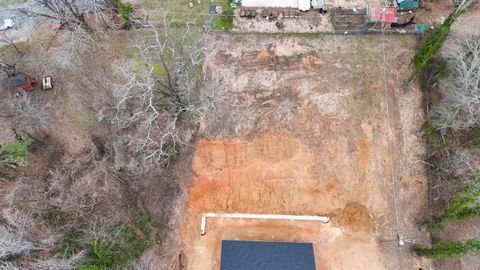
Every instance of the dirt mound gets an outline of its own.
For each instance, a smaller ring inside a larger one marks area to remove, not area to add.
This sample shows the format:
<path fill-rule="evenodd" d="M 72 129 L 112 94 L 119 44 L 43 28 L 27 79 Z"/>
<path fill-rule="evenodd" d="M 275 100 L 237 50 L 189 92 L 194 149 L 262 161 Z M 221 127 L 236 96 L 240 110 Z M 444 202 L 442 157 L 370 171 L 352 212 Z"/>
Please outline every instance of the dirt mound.
<path fill-rule="evenodd" d="M 372 232 L 375 227 L 373 220 L 369 213 L 368 209 L 363 205 L 357 202 L 351 202 L 346 205 L 343 210 L 342 215 L 340 222 L 341 228 L 344 233 L 358 233 L 359 231 L 366 232 Z"/>

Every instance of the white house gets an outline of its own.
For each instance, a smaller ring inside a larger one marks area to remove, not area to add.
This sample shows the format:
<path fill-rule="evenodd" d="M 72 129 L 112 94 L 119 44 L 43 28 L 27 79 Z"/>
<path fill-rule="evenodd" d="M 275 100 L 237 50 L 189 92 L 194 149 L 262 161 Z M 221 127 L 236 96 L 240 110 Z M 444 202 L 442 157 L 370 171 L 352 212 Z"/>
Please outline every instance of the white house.
<path fill-rule="evenodd" d="M 310 9 L 311 4 L 310 1 L 312 0 L 242 0 L 242 6 L 249 7 L 268 7 L 289 8 L 297 8 L 302 11 L 306 11 Z"/>

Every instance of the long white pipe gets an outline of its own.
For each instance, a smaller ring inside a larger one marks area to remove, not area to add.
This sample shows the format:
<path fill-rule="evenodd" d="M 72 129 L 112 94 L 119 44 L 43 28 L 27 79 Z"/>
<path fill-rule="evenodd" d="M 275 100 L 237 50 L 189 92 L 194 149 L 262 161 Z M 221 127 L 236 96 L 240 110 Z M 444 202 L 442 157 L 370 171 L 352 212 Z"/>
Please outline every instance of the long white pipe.
<path fill-rule="evenodd" d="M 207 218 L 238 218 L 243 219 L 241 218 L 252 219 L 263 219 L 286 220 L 291 220 L 312 221 L 319 221 L 323 223 L 327 223 L 331 220 L 326 216 L 312 216 L 290 215 L 286 215 L 264 214 L 253 214 L 233 213 L 227 214 L 229 213 L 203 213 L 201 219 L 201 234 L 204 235 L 206 234 L 206 224 Z"/>

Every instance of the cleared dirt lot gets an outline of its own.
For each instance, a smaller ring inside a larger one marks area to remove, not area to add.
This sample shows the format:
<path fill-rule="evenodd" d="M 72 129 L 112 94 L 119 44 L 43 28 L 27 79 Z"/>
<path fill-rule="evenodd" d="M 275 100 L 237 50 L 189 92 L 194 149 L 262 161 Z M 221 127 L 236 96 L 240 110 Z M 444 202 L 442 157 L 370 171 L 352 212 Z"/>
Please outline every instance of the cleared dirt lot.
<path fill-rule="evenodd" d="M 427 186 L 424 169 L 421 162 L 424 151 L 423 142 L 414 135 L 422 123 L 421 94 L 416 86 L 405 83 L 409 75 L 408 64 L 413 54 L 416 41 L 412 36 L 335 36 L 327 35 L 291 36 L 245 35 L 241 36 L 215 35 L 208 38 L 208 52 L 204 69 L 208 80 L 219 84 L 232 95 L 228 103 L 209 116 L 202 127 L 205 139 L 199 140 L 192 166 L 195 174 L 189 194 L 187 210 L 181 228 L 181 232 L 187 269 L 203 270 L 219 269 L 221 239 L 245 239 L 313 242 L 318 269 L 430 269 L 430 263 L 413 257 L 409 245 L 401 247 L 396 246 L 397 232 L 418 242 L 428 242 L 428 235 L 418 230 L 418 223 L 426 218 Z M 208 219 L 206 236 L 200 236 L 200 217 L 203 212 L 234 212 L 272 214 L 329 215 L 333 220 L 329 223 L 281 221 Z M 394 180 L 396 189 L 396 201 L 393 195 Z"/>

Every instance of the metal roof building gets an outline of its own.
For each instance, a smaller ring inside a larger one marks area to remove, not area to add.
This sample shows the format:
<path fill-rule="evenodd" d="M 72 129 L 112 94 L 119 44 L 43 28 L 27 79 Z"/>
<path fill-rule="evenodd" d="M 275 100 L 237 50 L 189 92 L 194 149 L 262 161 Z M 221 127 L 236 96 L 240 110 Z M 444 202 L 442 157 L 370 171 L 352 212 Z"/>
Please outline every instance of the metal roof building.
<path fill-rule="evenodd" d="M 242 0 L 242 6 L 251 7 L 269 7 L 290 8 L 298 8 L 299 10 L 306 11 L 310 9 L 310 0 L 273 0 L 275 1 L 269 0 Z"/>
<path fill-rule="evenodd" d="M 370 22 L 390 22 L 388 23 L 396 22 L 396 17 L 395 8 L 391 7 L 374 7 L 370 10 L 369 11 L 370 15 L 369 20 L 370 18 Z"/>
<path fill-rule="evenodd" d="M 246 241 L 242 241 L 222 240 L 221 263 L 220 270 L 315 270 L 315 261 L 313 249 L 313 245 L 309 243 L 278 242 Z"/>

